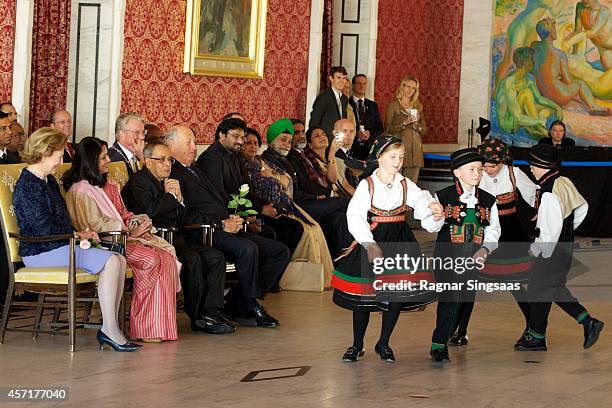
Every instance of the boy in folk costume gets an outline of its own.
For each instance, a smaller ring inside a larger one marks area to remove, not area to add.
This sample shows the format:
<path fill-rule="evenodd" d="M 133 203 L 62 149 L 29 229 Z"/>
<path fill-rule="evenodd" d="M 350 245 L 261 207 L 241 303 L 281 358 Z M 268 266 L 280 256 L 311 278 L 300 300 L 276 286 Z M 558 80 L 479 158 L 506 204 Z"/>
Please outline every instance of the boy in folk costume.
<path fill-rule="evenodd" d="M 508 145 L 498 139 L 488 139 L 478 147 L 478 151 L 484 158 L 483 174 L 478 187 L 496 197 L 496 201 L 501 230 L 501 235 L 499 239 L 500 246 L 492 256 L 488 257 L 485 267 L 477 272 L 479 280 L 495 282 L 512 282 L 527 283 L 532 267 L 532 260 L 528 255 L 530 241 L 528 229 L 534 227 L 525 225 L 536 215 L 533 209 L 536 193 L 536 186 L 523 171 L 513 165 Z M 462 346 L 468 344 L 467 328 L 474 305 L 473 302 L 462 302 L 459 309 L 456 332 L 449 340 L 449 345 Z M 528 305 L 525 291 L 521 285 L 520 290 L 511 290 L 528 326 Z M 476 291 L 469 293 L 475 296 Z"/>
<path fill-rule="evenodd" d="M 446 287 L 440 294 L 437 309 L 436 327 L 432 336 L 431 357 L 434 362 L 450 361 L 448 351 L 447 342 L 455 330 L 459 312 L 460 300 L 469 298 L 470 294 L 465 291 L 466 282 L 474 277 L 475 271 L 475 262 L 468 265 L 468 258 L 483 263 L 489 253 L 496 249 L 501 231 L 495 197 L 478 187 L 481 178 L 484 159 L 474 147 L 455 151 L 450 157 L 455 183 L 437 192 L 436 197 L 444 208 L 444 218 L 437 223 L 438 235 L 434 252 L 434 259 L 451 259 L 456 261 L 452 264 L 446 262 L 436 267 L 435 274 L 437 283 L 446 284 L 454 287 Z M 467 267 L 458 268 L 459 261 Z"/>
<path fill-rule="evenodd" d="M 537 145 L 531 148 L 527 158 L 531 171 L 537 180 L 539 188 L 535 205 L 538 211 L 537 224 L 540 234 L 530 246 L 530 254 L 535 257 L 535 264 L 529 280 L 527 293 L 529 302 L 529 329 L 525 331 L 515 346 L 517 351 L 546 351 L 547 347 L 545 338 L 548 316 L 553 302 L 584 327 L 584 349 L 591 347 L 598 339 L 604 323 L 590 316 L 588 312 L 571 293 L 566 285 L 568 273 L 571 267 L 574 236 L 574 229 L 578 227 L 584 219 L 588 211 L 588 204 L 570 180 L 560 176 L 558 169 L 560 162 L 557 150 L 550 145 Z"/>
<path fill-rule="evenodd" d="M 353 311 L 353 345 L 348 348 L 342 358 L 346 362 L 354 362 L 364 355 L 364 338 L 371 312 L 382 311 L 382 326 L 379 340 L 374 350 L 385 362 L 395 362 L 395 356 L 388 343 L 401 311 L 413 309 L 436 300 L 432 290 L 386 290 L 380 286 L 381 281 L 392 283 L 406 281 L 417 283 L 422 280 L 433 283 L 433 275 L 428 271 L 395 267 L 376 272 L 377 260 L 393 258 L 397 255 L 421 256 L 421 252 L 412 230 L 406 220 L 406 215 L 414 208 L 414 218 L 421 220 L 423 227 L 429 231 L 436 227 L 436 220 L 442 218 L 442 206 L 432 198 L 430 193 L 421 189 L 400 173 L 404 154 L 402 140 L 388 136 L 378 140 L 372 150 L 380 166 L 369 177 L 361 181 L 347 208 L 348 229 L 356 241 L 337 260 L 336 269 L 332 277 L 332 285 L 335 289 L 333 300 L 339 306 Z"/>

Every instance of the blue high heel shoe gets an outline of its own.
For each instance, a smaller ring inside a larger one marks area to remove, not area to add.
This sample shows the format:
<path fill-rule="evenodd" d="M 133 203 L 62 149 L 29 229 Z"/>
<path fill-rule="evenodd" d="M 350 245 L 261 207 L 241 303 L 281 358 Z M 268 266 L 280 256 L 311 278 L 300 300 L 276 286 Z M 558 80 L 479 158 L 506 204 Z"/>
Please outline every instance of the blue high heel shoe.
<path fill-rule="evenodd" d="M 100 330 L 99 330 L 96 337 L 98 342 L 100 346 L 100 350 L 104 350 L 104 345 L 108 345 L 116 351 L 121 352 L 130 352 L 135 351 L 142 347 L 142 346 L 135 344 L 129 342 L 122 345 L 118 344 L 111 339 L 104 333 Z"/>

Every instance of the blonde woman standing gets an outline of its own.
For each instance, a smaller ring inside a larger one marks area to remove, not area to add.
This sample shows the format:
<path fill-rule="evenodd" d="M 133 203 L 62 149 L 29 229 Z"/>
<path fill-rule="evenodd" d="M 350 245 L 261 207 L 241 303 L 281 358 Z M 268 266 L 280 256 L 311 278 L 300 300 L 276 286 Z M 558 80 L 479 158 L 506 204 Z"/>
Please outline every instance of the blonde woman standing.
<path fill-rule="evenodd" d="M 396 99 L 388 104 L 385 115 L 385 127 L 387 134 L 396 135 L 400 137 L 404 145 L 405 151 L 403 166 L 402 171 L 402 175 L 408 178 L 415 183 L 417 182 L 420 169 L 424 164 L 422 145 L 422 137 L 426 131 L 426 124 L 422 109 L 422 105 L 419 99 L 419 82 L 414 76 L 407 76 L 401 81 L 396 93 Z"/>

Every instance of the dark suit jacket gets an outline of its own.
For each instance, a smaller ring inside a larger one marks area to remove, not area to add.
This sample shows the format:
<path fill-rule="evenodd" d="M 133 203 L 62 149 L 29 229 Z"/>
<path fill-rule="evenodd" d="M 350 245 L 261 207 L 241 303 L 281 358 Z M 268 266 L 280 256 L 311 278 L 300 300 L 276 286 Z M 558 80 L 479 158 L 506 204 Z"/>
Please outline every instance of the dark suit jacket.
<path fill-rule="evenodd" d="M 339 112 L 336 98 L 333 89 L 327 89 L 320 93 L 314 101 L 309 124 L 309 128 L 316 127 L 322 128 L 326 133 L 330 142 L 333 137 L 332 131 L 336 121 L 342 118 L 347 118 L 347 107 L 349 102 L 347 97 L 342 94 L 340 99 L 342 106 L 342 113 Z"/>
<path fill-rule="evenodd" d="M 108 155 L 112 162 L 123 161 L 126 165 L 129 177 L 130 175 L 131 177 L 134 173 L 132 169 L 131 165 L 121 147 L 119 146 L 118 142 L 114 142 L 112 146 L 108 150 Z"/>
<path fill-rule="evenodd" d="M 249 178 L 241 162 L 235 153 L 231 152 L 218 141 L 217 141 L 203 152 L 196 162 L 196 166 L 205 173 L 223 199 L 226 204 L 231 200 L 230 194 L 238 194 L 241 184 L 249 184 Z M 260 201 L 249 192 L 247 198 L 252 202 L 254 210 L 260 212 L 264 203 Z"/>
<path fill-rule="evenodd" d="M 146 213 L 153 221 L 154 225 L 163 227 L 187 225 L 201 222 L 203 218 L 196 210 L 188 209 L 178 201 L 172 194 L 164 192 L 161 182 L 145 167 L 132 176 L 123 188 L 121 193 L 126 206 L 131 211 L 138 214 Z"/>
<path fill-rule="evenodd" d="M 20 163 L 22 162 L 20 157 L 18 153 L 6 150 L 6 155 L 2 158 L 0 158 L 0 164 L 15 164 Z"/>
<path fill-rule="evenodd" d="M 185 205 L 189 208 L 194 208 L 199 212 L 205 223 L 209 223 L 220 224 L 221 220 L 230 218 L 229 217 L 225 202 L 212 183 L 206 175 L 196 166 L 190 167 L 197 175 L 192 174 L 185 166 L 176 161 L 173 165 L 170 177 L 179 181 L 179 182 Z"/>
<path fill-rule="evenodd" d="M 352 157 L 361 160 L 367 160 L 370 148 L 376 138 L 383 134 L 384 129 L 377 104 L 373 101 L 366 98 L 364 101 L 365 114 L 363 119 L 365 130 L 370 131 L 370 138 L 366 141 L 362 141 L 356 136 L 350 152 Z M 361 119 L 357 105 L 352 97 L 349 99 L 349 103 L 353 110 L 354 111 L 357 124 L 357 132 L 359 132 L 359 127 L 361 123 Z"/>
<path fill-rule="evenodd" d="M 566 136 L 564 136 L 562 140 L 561 146 L 575 146 L 575 141 L 572 139 Z M 539 140 L 538 144 L 546 144 L 553 145 L 552 137 L 549 136 Z"/>

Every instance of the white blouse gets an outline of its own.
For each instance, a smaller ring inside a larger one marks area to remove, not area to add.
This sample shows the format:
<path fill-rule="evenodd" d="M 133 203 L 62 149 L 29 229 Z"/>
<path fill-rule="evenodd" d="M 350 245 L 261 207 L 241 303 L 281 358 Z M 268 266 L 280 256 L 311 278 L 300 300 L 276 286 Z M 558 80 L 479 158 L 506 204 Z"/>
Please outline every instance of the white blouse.
<path fill-rule="evenodd" d="M 400 174 L 396 174 L 392 183 L 387 184 L 382 182 L 378 177 L 378 169 L 372 176 L 374 187 L 374 196 L 372 201 L 369 191 L 367 180 L 361 180 L 347 208 L 347 219 L 349 231 L 357 242 L 365 246 L 370 243 L 374 242 L 373 235 L 370 229 L 370 225 L 367 220 L 367 215 L 372 205 L 381 210 L 391 210 L 403 205 L 403 188 L 401 182 L 405 178 L 407 186 L 406 204 L 414 209 L 414 218 L 420 220 L 423 228 L 432 233 L 437 224 L 433 221 L 432 211 L 428 208 L 429 204 L 435 201 L 429 192 L 421 189 L 414 183 Z"/>
<path fill-rule="evenodd" d="M 509 167 L 504 164 L 495 177 L 491 177 L 485 172 L 483 172 L 479 187 L 483 190 L 495 196 L 511 192 L 513 190 L 509 172 Z M 531 181 L 525 173 L 517 167 L 512 167 L 516 182 L 516 187 L 519 191 L 523 199 L 532 207 L 535 205 L 535 200 L 537 185 Z"/>

